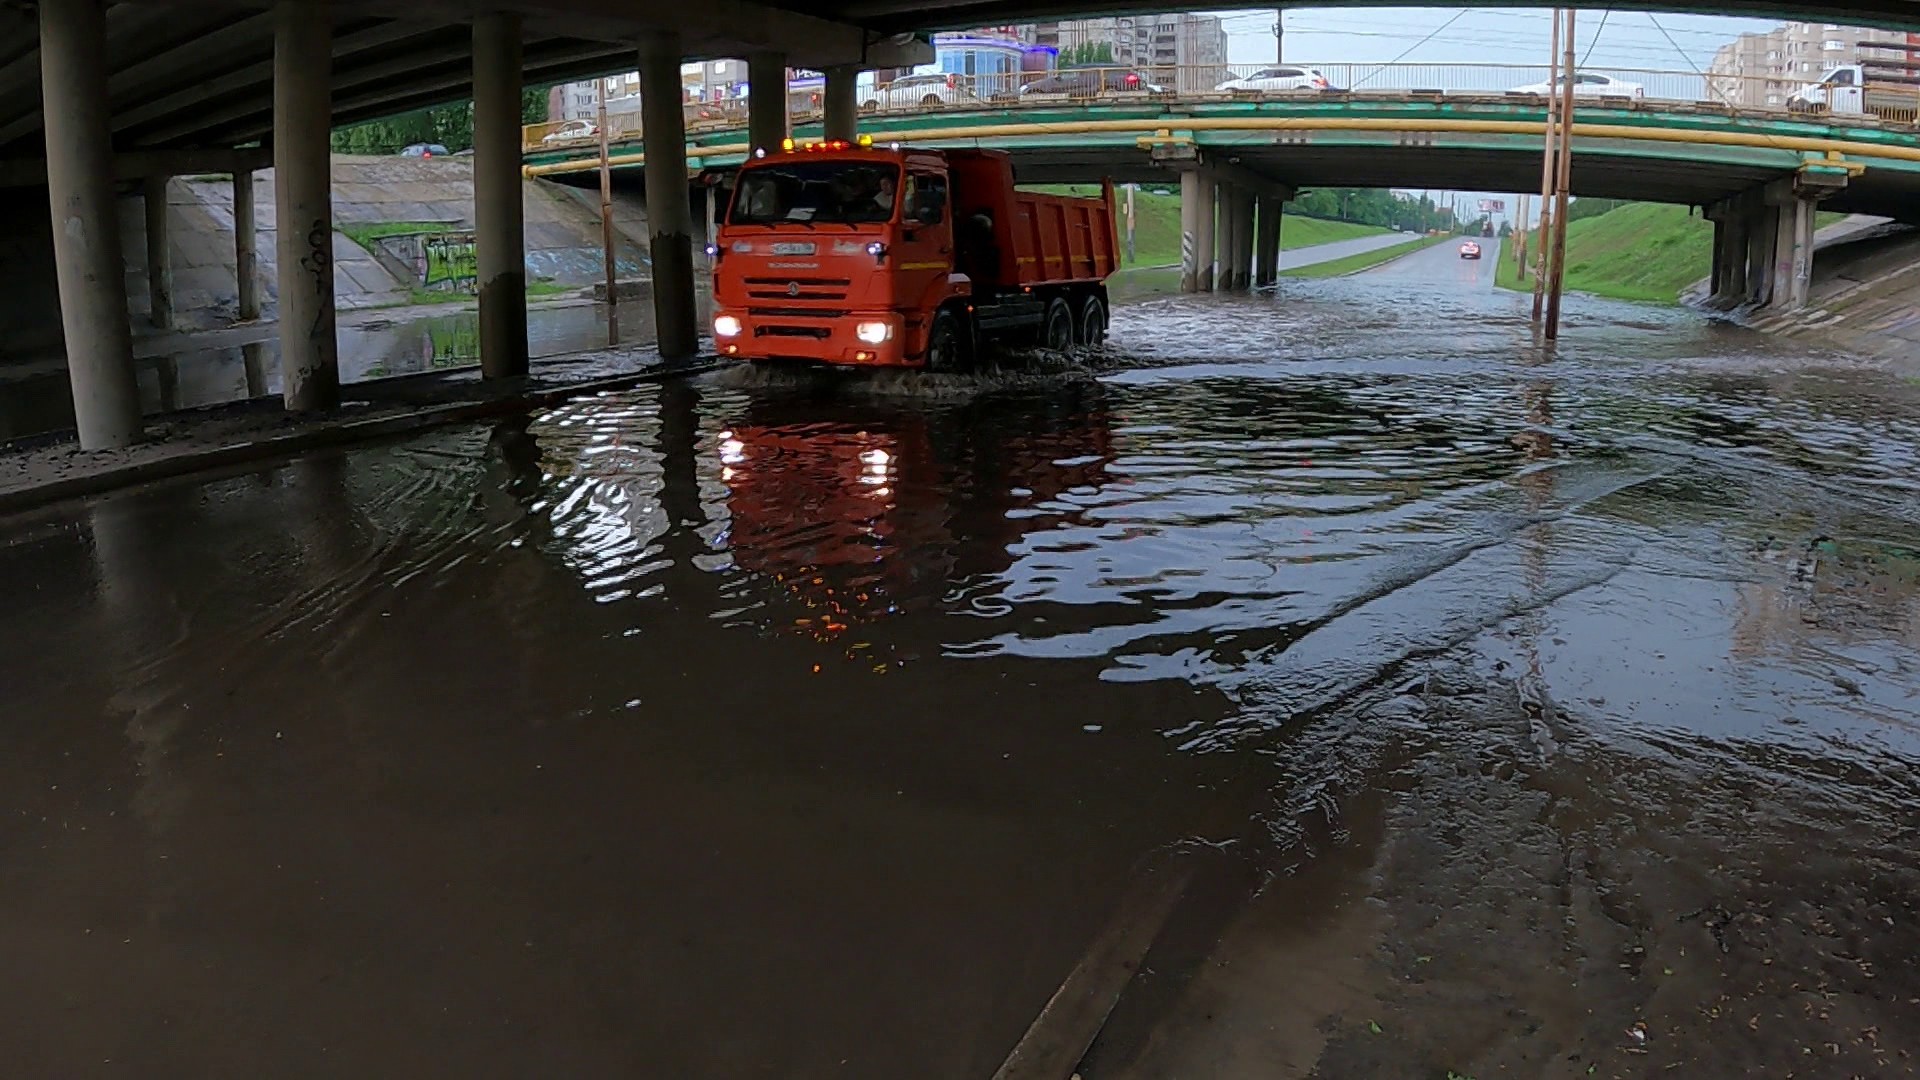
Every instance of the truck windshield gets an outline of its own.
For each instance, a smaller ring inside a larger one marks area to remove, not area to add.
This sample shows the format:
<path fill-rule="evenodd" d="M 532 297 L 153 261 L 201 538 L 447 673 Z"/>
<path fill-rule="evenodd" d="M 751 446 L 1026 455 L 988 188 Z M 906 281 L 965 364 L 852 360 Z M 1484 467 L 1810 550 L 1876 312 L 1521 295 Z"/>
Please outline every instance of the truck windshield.
<path fill-rule="evenodd" d="M 796 161 L 743 169 L 727 220 L 729 224 L 828 223 L 875 223 L 891 221 L 895 212 L 900 171 L 893 163 L 834 161 Z"/>

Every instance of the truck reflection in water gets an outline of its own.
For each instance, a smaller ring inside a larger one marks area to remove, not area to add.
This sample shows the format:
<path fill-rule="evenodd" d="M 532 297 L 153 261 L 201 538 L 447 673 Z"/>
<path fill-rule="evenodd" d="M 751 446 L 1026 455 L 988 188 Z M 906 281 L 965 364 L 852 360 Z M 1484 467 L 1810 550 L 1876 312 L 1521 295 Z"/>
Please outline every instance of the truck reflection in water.
<path fill-rule="evenodd" d="M 834 410 L 829 420 L 811 403 L 755 403 L 720 439 L 718 454 L 732 522 L 724 540 L 738 568 L 772 577 L 806 608 L 793 625 L 822 641 L 835 640 L 851 626 L 916 608 L 960 600 L 980 583 L 1014 565 L 1020 540 L 1031 533 L 1081 521 L 1087 499 L 1108 483 L 1113 453 L 1112 423 L 1096 386 L 1063 395 L 975 402 L 959 408 L 931 408 L 913 403 Z"/>

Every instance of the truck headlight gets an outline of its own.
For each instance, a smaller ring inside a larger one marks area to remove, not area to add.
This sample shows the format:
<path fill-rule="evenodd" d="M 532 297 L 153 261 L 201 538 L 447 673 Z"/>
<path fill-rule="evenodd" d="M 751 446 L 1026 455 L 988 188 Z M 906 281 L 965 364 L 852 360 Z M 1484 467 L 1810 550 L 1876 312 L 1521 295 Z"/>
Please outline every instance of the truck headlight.
<path fill-rule="evenodd" d="M 855 331 L 857 338 L 865 343 L 877 345 L 885 342 L 891 338 L 892 328 L 889 323 L 878 321 L 864 321 L 856 324 Z"/>
<path fill-rule="evenodd" d="M 715 317 L 713 321 L 713 332 L 716 337 L 731 338 L 739 335 L 742 330 L 742 323 L 737 317 L 723 314 Z"/>

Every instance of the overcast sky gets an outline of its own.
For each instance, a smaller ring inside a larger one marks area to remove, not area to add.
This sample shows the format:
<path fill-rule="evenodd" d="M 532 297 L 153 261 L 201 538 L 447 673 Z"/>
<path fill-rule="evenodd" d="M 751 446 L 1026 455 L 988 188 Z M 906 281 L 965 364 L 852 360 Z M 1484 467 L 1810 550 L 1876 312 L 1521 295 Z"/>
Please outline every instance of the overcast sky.
<path fill-rule="evenodd" d="M 1545 63 L 1551 29 L 1551 12 L 1539 9 L 1349 8 L 1288 8 L 1285 13 L 1285 50 L 1288 61 L 1312 63 L 1403 61 L 1407 63 Z M 1706 69 L 1716 48 L 1743 32 L 1769 30 L 1778 21 L 1678 14 L 1582 10 L 1576 18 L 1577 47 L 1582 60 L 1597 66 L 1670 70 Z M 1231 63 L 1258 63 L 1274 59 L 1274 9 L 1220 12 L 1229 35 Z"/>

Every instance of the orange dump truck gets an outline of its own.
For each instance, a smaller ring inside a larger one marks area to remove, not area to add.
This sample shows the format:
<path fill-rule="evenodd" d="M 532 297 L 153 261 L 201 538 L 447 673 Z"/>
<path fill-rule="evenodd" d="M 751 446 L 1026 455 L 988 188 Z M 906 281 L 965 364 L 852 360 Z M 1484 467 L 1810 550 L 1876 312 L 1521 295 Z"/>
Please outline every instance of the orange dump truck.
<path fill-rule="evenodd" d="M 1109 316 L 1104 281 L 1118 266 L 1111 184 L 1098 200 L 1018 190 L 1007 154 L 988 150 L 932 150 L 862 144 L 822 143 L 753 159 L 739 170 L 729 208 L 709 251 L 714 267 L 714 342 L 720 355 L 757 360 L 804 360 L 830 364 L 959 370 L 969 366 L 978 344 L 1000 337 L 1059 348 L 1103 341 Z"/>

